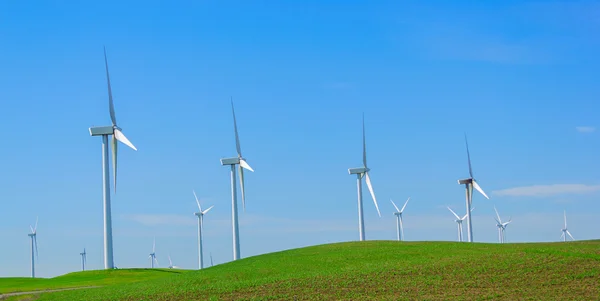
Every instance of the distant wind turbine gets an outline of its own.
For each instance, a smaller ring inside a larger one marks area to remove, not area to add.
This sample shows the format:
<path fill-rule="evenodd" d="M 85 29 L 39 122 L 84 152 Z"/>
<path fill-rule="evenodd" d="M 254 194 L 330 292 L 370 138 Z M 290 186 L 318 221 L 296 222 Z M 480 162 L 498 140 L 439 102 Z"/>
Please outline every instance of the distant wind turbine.
<path fill-rule="evenodd" d="M 112 139 L 111 143 L 112 149 L 112 158 L 114 178 L 115 193 L 116 193 L 117 173 L 117 141 L 121 142 L 133 149 L 137 151 L 136 147 L 128 140 L 117 125 L 110 82 L 108 66 L 106 54 L 106 50 L 104 49 L 105 66 L 106 72 L 108 91 L 110 117 L 112 122 L 112 126 L 91 127 L 89 129 L 91 136 L 102 136 L 102 155 L 103 177 L 103 193 L 104 227 L 104 263 L 105 269 L 114 269 L 113 252 L 112 227 L 111 212 L 109 172 L 108 153 L 108 136 L 112 134 Z"/>
<path fill-rule="evenodd" d="M 80 254 L 82 261 L 82 271 L 85 271 L 86 257 L 87 255 L 85 247 L 84 250 L 81 254 L 80 252 Z"/>
<path fill-rule="evenodd" d="M 397 207 L 395 203 L 390 199 L 392 203 L 396 210 L 396 212 L 394 212 L 394 216 L 395 214 L 397 218 L 397 240 L 400 241 L 404 239 L 403 226 L 402 214 L 406 206 L 410 199 L 410 196 L 405 203 L 401 210 Z"/>
<path fill-rule="evenodd" d="M 199 211 L 199 212 L 195 213 L 195 214 L 198 218 L 198 249 L 199 265 L 199 269 L 203 269 L 203 260 L 202 241 L 203 219 L 203 216 L 214 207 L 214 205 L 203 211 L 200 204 L 198 199 L 195 193 L 195 191 L 193 191 Z"/>
<path fill-rule="evenodd" d="M 156 262 L 156 266 L 158 267 L 158 262 L 156 258 L 155 249 L 155 239 L 154 237 L 153 248 L 152 254 L 151 252 L 149 255 L 149 257 L 151 261 L 151 268 L 154 268 L 154 262 Z"/>
<path fill-rule="evenodd" d="M 574 239 L 570 232 L 569 232 L 567 228 L 567 224 L 566 211 L 564 211 L 564 227 L 565 228 L 561 229 L 562 233 L 561 238 L 563 238 L 563 241 L 566 242 L 567 240 L 567 234 L 574 242 Z"/>
<path fill-rule="evenodd" d="M 180 268 L 178 266 L 174 266 L 171 259 L 170 254 L 168 255 L 169 263 L 169 267 L 167 268 L 172 269 L 176 269 Z"/>
<path fill-rule="evenodd" d="M 471 213 L 471 208 L 472 204 L 473 188 L 480 192 L 485 198 L 490 199 L 476 181 L 473 176 L 467 139 L 466 134 L 465 135 L 465 141 L 468 159 L 469 173 L 470 177 L 466 179 L 458 180 L 458 183 L 462 185 L 464 184 L 466 188 L 466 200 L 467 222 L 467 227 L 468 241 L 473 242 L 472 224 Z"/>
<path fill-rule="evenodd" d="M 452 213 L 456 218 L 455 222 L 457 223 L 458 229 L 458 241 L 461 242 L 463 241 L 463 231 L 462 222 L 466 219 L 468 214 L 465 214 L 462 218 L 457 215 L 450 207 L 447 207 Z M 471 212 L 476 208 L 473 208 L 475 207 L 471 208 Z"/>
<path fill-rule="evenodd" d="M 357 168 L 349 168 L 349 174 L 357 174 L 358 205 L 358 210 L 359 232 L 359 237 L 360 241 L 365 241 L 365 236 L 364 223 L 362 189 L 362 178 L 365 177 L 367 186 L 373 199 L 376 208 L 380 218 L 381 216 L 373 189 L 369 175 L 370 170 L 367 166 L 366 143 L 365 132 L 364 113 L 362 125 L 363 131 L 363 167 Z"/>
<path fill-rule="evenodd" d="M 213 260 L 212 253 L 208 254 L 210 255 L 210 259 L 211 267 L 213 266 Z"/>
<path fill-rule="evenodd" d="M 38 219 L 36 216 L 36 220 L 35 227 L 31 227 L 31 224 L 30 227 L 31 233 L 27 235 L 30 237 L 31 241 L 31 277 L 35 279 L 35 267 L 34 250 L 35 248 L 35 257 L 38 257 L 37 236 L 37 229 Z"/>
<path fill-rule="evenodd" d="M 238 165 L 238 172 L 240 180 L 240 188 L 243 208 L 245 212 L 245 208 L 244 169 L 254 171 L 246 161 L 242 155 L 234 109 L 233 102 L 231 101 L 235 136 L 236 142 L 237 157 L 225 158 L 220 159 L 222 165 L 230 165 L 231 169 L 230 175 L 231 179 L 232 205 L 232 217 L 233 239 L 233 260 L 238 260 L 240 257 L 239 231 L 238 222 L 237 198 L 236 183 L 236 177 L 235 166 Z"/>
<path fill-rule="evenodd" d="M 512 217 L 511 219 L 510 217 L 508 222 L 502 222 L 497 210 L 495 206 L 494 207 L 494 211 L 495 209 L 496 216 L 495 220 L 496 220 L 499 233 L 499 243 L 505 243 L 505 230 L 507 225 L 512 222 Z"/>

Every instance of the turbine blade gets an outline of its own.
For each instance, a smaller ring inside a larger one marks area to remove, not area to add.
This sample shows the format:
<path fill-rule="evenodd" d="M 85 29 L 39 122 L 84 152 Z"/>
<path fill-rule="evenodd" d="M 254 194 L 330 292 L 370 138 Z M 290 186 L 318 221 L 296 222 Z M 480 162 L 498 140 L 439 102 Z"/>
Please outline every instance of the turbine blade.
<path fill-rule="evenodd" d="M 170 266 L 174 265 L 172 263 L 171 257 L 170 259 L 170 255 L 169 253 L 168 257 L 170 264 Z"/>
<path fill-rule="evenodd" d="M 408 201 L 409 203 L 410 198 L 411 197 L 409 197 L 400 211 L 402 213 L 407 205 Z"/>
<path fill-rule="evenodd" d="M 125 136 L 119 129 L 115 129 L 113 134 L 116 139 L 133 149 L 137 151 L 137 149 Z"/>
<path fill-rule="evenodd" d="M 468 159 L 469 174 L 471 179 L 473 178 L 472 168 L 470 159 L 470 155 L 469 151 L 467 137 L 465 132 L 465 141 L 467 153 Z"/>
<path fill-rule="evenodd" d="M 155 239 L 154 237 L 153 244 L 153 253 L 155 253 Z"/>
<path fill-rule="evenodd" d="M 36 222 L 34 228 L 34 232 L 35 234 L 37 230 L 38 220 L 39 216 L 36 217 Z"/>
<path fill-rule="evenodd" d="M 209 207 L 209 208 L 202 212 L 202 214 L 206 214 L 209 210 L 210 211 L 214 206 L 215 205 Z"/>
<path fill-rule="evenodd" d="M 193 193 L 195 197 L 196 202 L 200 212 L 202 212 L 202 209 L 196 194 L 194 189 L 193 192 Z"/>
<path fill-rule="evenodd" d="M 234 128 L 236 143 L 236 148 L 238 155 L 238 157 L 242 157 L 241 147 L 240 144 L 239 137 L 238 133 L 236 120 L 233 102 L 231 96 L 231 100 L 232 112 L 233 116 Z"/>
<path fill-rule="evenodd" d="M 116 125 L 117 121 L 116 120 L 114 106 L 112 94 L 111 86 L 108 67 L 106 51 L 105 47 L 104 46 L 104 51 L 105 65 L 107 81 L 108 90 L 109 102 L 109 110 L 111 119 L 113 126 Z"/>
<path fill-rule="evenodd" d="M 250 166 L 244 159 L 240 159 L 240 166 L 253 172 L 254 172 L 254 171 Z"/>
<path fill-rule="evenodd" d="M 494 208 L 497 218 L 497 222 L 498 220 L 500 224 L 501 222 L 502 224 L 501 219 L 497 210 L 495 206 L 492 208 Z"/>
<path fill-rule="evenodd" d="M 36 259 L 38 256 L 38 248 L 37 239 L 37 235 L 32 236 L 34 237 L 34 242 L 36 254 Z"/>
<path fill-rule="evenodd" d="M 447 207 L 458 220 L 461 220 L 461 218 L 449 207 Z"/>
<path fill-rule="evenodd" d="M 367 167 L 367 162 L 366 145 L 365 129 L 364 114 L 363 112 L 362 124 L 363 134 L 363 163 L 364 167 Z"/>
<path fill-rule="evenodd" d="M 564 218 L 565 230 L 567 227 L 567 222 L 566 213 L 566 209 L 564 212 Z"/>
<path fill-rule="evenodd" d="M 159 263 L 156 257 L 157 256 L 154 256 L 154 260 L 156 263 L 156 267 L 158 268 L 159 267 Z"/>
<path fill-rule="evenodd" d="M 244 171 L 241 164 L 240 165 L 238 168 L 238 170 L 240 181 L 240 187 L 242 199 L 243 210 L 245 213 L 245 190 L 244 175 Z M 240 163 L 242 162 L 240 159 Z"/>
<path fill-rule="evenodd" d="M 570 236 L 572 240 L 575 240 L 571 234 L 567 229 L 566 232 L 569 236 Z M 37 244 L 36 245 L 37 247 Z"/>
<path fill-rule="evenodd" d="M 390 199 L 390 200 L 397 211 L 397 212 L 401 212 L 400 211 L 393 201 Z"/>
<path fill-rule="evenodd" d="M 117 142 L 116 135 L 113 135 L 111 143 L 112 151 L 113 172 L 113 179 L 114 183 L 113 184 L 115 193 L 116 193 L 117 183 L 117 162 L 118 146 Z M 116 134 L 116 129 L 115 132 Z"/>
<path fill-rule="evenodd" d="M 372 197 L 376 208 L 378 213 L 379 217 L 381 217 L 381 215 L 376 199 L 373 189 L 368 172 L 365 173 L 366 179 L 366 183 Z"/>
<path fill-rule="evenodd" d="M 30 229 L 32 234 L 36 232 L 35 231 L 34 228 L 30 225 Z"/>
<path fill-rule="evenodd" d="M 490 198 L 485 194 L 485 192 L 483 190 L 475 180 L 473 180 L 472 183 L 473 187 L 478 191 L 485 197 L 488 199 Z"/>

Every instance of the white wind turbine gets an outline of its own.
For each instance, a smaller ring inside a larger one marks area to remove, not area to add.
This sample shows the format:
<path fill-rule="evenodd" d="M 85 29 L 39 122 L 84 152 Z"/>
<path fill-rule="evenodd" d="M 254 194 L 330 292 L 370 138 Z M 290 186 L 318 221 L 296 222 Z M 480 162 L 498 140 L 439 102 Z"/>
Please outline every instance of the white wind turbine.
<path fill-rule="evenodd" d="M 85 271 L 85 267 L 87 259 L 87 254 L 85 248 L 84 249 L 82 253 L 80 253 L 80 255 L 82 259 L 82 271 Z"/>
<path fill-rule="evenodd" d="M 151 268 L 154 268 L 154 262 L 156 262 L 156 266 L 158 267 L 158 260 L 156 259 L 155 248 L 155 239 L 154 237 L 153 245 L 153 249 L 152 253 L 149 254 L 149 258 L 151 261 Z"/>
<path fill-rule="evenodd" d="M 225 158 L 220 159 L 222 165 L 230 165 L 231 171 L 230 175 L 231 181 L 232 203 L 232 217 L 233 239 L 233 260 L 238 260 L 240 257 L 239 231 L 238 222 L 237 198 L 236 181 L 236 177 L 235 166 L 238 165 L 238 172 L 240 180 L 240 188 L 243 208 L 245 212 L 245 208 L 244 169 L 254 171 L 246 161 L 242 154 L 237 127 L 233 102 L 231 101 L 235 136 L 236 142 L 237 157 Z"/>
<path fill-rule="evenodd" d="M 473 243 L 472 223 L 471 212 L 473 189 L 474 188 L 481 193 L 484 197 L 489 198 L 482 189 L 479 185 L 474 178 L 471 165 L 470 156 L 466 134 L 465 135 L 465 142 L 467 151 L 468 159 L 469 173 L 470 177 L 466 179 L 458 180 L 458 183 L 462 185 L 464 184 L 466 188 L 466 201 L 467 223 L 467 227 L 468 241 Z"/>
<path fill-rule="evenodd" d="M 113 253 L 112 226 L 111 212 L 109 172 L 108 145 L 108 136 L 112 134 L 112 142 L 111 140 L 114 186 L 116 194 L 117 172 L 117 141 L 121 142 L 133 149 L 137 151 L 135 147 L 124 135 L 121 131 L 121 128 L 117 126 L 114 107 L 107 61 L 106 50 L 104 49 L 105 66 L 106 70 L 109 104 L 109 110 L 112 126 L 91 127 L 89 129 L 91 136 L 102 136 L 102 155 L 103 177 L 103 202 L 104 224 L 104 263 L 105 269 L 110 269 L 114 268 Z"/>
<path fill-rule="evenodd" d="M 510 217 L 508 222 L 502 222 L 497 210 L 495 206 L 494 207 L 494 211 L 495 209 L 496 216 L 495 220 L 496 220 L 499 233 L 499 243 L 504 243 L 505 241 L 505 230 L 507 225 L 512 222 L 512 217 L 511 219 Z"/>
<path fill-rule="evenodd" d="M 363 124 L 362 122 L 363 130 L 363 167 L 357 168 L 349 168 L 349 174 L 357 174 L 358 205 L 359 231 L 359 237 L 360 241 L 365 240 L 364 221 L 363 211 L 362 192 L 362 178 L 365 177 L 367 186 L 373 199 L 376 208 L 380 218 L 381 216 L 376 199 L 368 172 L 371 170 L 367 166 L 366 145 L 365 130 L 364 117 L 363 113 Z"/>
<path fill-rule="evenodd" d="M 35 227 L 31 227 L 31 224 L 30 227 L 31 233 L 27 235 L 30 237 L 31 241 L 31 277 L 35 279 L 35 263 L 34 254 L 35 254 L 35 257 L 38 257 L 37 236 L 37 229 L 38 219 L 36 216 L 36 220 Z M 34 249 L 35 249 L 35 253 L 34 253 Z"/>
<path fill-rule="evenodd" d="M 171 259 L 170 254 L 168 255 L 169 263 L 169 267 L 167 268 L 172 269 L 179 269 L 179 267 L 178 266 L 174 266 Z"/>
<path fill-rule="evenodd" d="M 562 233 L 561 238 L 563 238 L 563 241 L 566 242 L 567 240 L 567 234 L 574 242 L 574 239 L 570 232 L 569 232 L 567 228 L 567 224 L 566 211 L 564 211 L 564 227 L 565 228 L 561 229 Z"/>
<path fill-rule="evenodd" d="M 400 241 L 404 239 L 403 226 L 402 214 L 407 204 L 410 199 L 410 196 L 405 203 L 401 210 L 397 207 L 395 203 L 390 199 L 392 203 L 396 210 L 396 212 L 394 212 L 394 216 L 395 214 L 397 218 L 397 240 Z"/>
<path fill-rule="evenodd" d="M 461 242 L 463 241 L 463 231 L 462 222 L 467 218 L 468 214 L 465 214 L 462 218 L 457 215 L 450 207 L 447 207 L 452 213 L 456 218 L 455 222 L 457 223 L 458 229 L 458 241 Z M 474 208 L 471 208 L 471 212 L 476 208 L 472 207 Z"/>
<path fill-rule="evenodd" d="M 194 190 L 193 189 L 193 194 L 194 194 L 199 211 L 199 212 L 195 213 L 195 214 L 198 218 L 198 249 L 199 265 L 199 269 L 203 269 L 203 261 L 202 240 L 203 220 L 203 216 L 214 207 L 214 205 L 203 211 Z"/>

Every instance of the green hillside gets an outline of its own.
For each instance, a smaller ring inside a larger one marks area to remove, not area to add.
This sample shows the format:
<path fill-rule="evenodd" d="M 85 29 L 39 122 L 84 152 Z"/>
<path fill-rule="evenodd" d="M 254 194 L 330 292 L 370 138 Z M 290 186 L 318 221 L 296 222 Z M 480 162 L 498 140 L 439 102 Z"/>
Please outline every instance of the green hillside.
<path fill-rule="evenodd" d="M 100 288 L 41 294 L 37 300 L 270 300 L 493 300 L 561 300 L 600 300 L 600 240 L 563 243 L 496 244 L 437 242 L 413 242 L 371 241 L 330 244 L 291 250 L 252 257 L 199 271 L 178 274 L 135 283 L 109 286 Z"/>

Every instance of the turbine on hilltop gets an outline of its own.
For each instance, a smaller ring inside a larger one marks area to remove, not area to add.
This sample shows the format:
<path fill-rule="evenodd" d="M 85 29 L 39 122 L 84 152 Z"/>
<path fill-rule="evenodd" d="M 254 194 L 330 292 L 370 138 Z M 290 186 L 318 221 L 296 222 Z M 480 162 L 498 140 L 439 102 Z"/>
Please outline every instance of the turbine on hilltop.
<path fill-rule="evenodd" d="M 199 212 L 195 213 L 194 213 L 198 218 L 198 249 L 199 265 L 199 269 L 203 269 L 203 259 L 202 240 L 203 220 L 203 216 L 214 207 L 214 205 L 205 210 L 202 210 L 201 206 L 197 197 L 195 193 L 195 191 L 193 191 L 194 196 L 199 210 Z"/>
<path fill-rule="evenodd" d="M 357 174 L 358 207 L 359 236 L 360 241 L 365 241 L 364 219 L 363 210 L 362 185 L 362 178 L 364 177 L 368 188 L 372 197 L 379 216 L 381 216 L 376 199 L 371 182 L 369 175 L 370 170 L 367 165 L 366 144 L 365 132 L 364 113 L 363 118 L 362 124 L 363 134 L 362 138 L 363 146 L 363 167 L 356 168 L 352 168 L 348 169 L 349 174 Z"/>
<path fill-rule="evenodd" d="M 406 201 L 404 205 L 401 210 L 397 207 L 395 203 L 390 199 L 392 203 L 396 210 L 397 211 L 393 213 L 397 218 L 397 240 L 400 241 L 404 239 L 403 226 L 402 214 L 406 206 L 410 199 L 410 196 Z"/>
<path fill-rule="evenodd" d="M 566 242 L 567 240 L 567 234 L 574 242 L 574 239 L 570 232 L 569 232 L 567 228 L 567 224 L 566 211 L 564 211 L 564 227 L 565 228 L 561 229 L 562 233 L 561 238 L 563 238 L 563 241 Z"/>
<path fill-rule="evenodd" d="M 456 218 L 455 222 L 457 223 L 458 229 L 458 241 L 461 242 L 464 240 L 463 231 L 462 222 L 467 218 L 468 214 L 465 214 L 462 218 L 457 215 L 450 207 L 447 207 L 452 213 Z M 476 208 L 473 208 L 475 207 L 471 208 L 471 212 Z"/>
<path fill-rule="evenodd" d="M 110 80 L 106 52 L 104 48 L 104 54 L 108 91 L 109 109 L 110 117 L 112 122 L 112 126 L 93 127 L 89 128 L 91 136 L 102 136 L 102 155 L 103 177 L 103 200 L 104 222 L 104 265 L 105 269 L 110 269 L 114 268 L 113 253 L 112 226 L 111 212 L 109 172 L 108 145 L 108 136 L 112 135 L 111 147 L 112 149 L 112 155 L 114 187 L 116 194 L 117 172 L 117 141 L 121 142 L 133 149 L 137 151 L 135 147 L 125 136 L 121 131 L 121 129 L 117 124 L 114 107 Z"/>
<path fill-rule="evenodd" d="M 34 227 L 31 227 L 31 224 L 30 227 L 31 233 L 28 234 L 31 240 L 31 277 L 35 279 L 35 260 L 38 256 L 37 235 L 37 229 L 38 219 L 36 216 L 36 222 Z M 35 248 L 35 252 L 34 254 L 34 250 Z M 34 256 L 35 253 L 35 258 Z"/>
<path fill-rule="evenodd" d="M 234 109 L 233 102 L 231 101 L 232 110 L 237 153 L 238 157 L 226 158 L 220 159 L 222 165 L 230 165 L 231 171 L 230 175 L 231 179 L 232 207 L 232 217 L 233 239 L 233 260 L 238 260 L 240 257 L 239 232 L 238 221 L 237 197 L 236 184 L 236 173 L 235 166 L 238 165 L 238 171 L 240 182 L 240 188 L 241 192 L 243 208 L 245 212 L 245 200 L 244 177 L 244 169 L 254 171 L 246 161 L 242 155 Z"/>
<path fill-rule="evenodd" d="M 498 227 L 499 235 L 499 243 L 505 243 L 505 232 L 506 226 L 512 222 L 512 217 L 511 219 L 510 217 L 508 222 L 502 222 L 497 210 L 495 206 L 494 205 L 494 209 L 496 214 L 497 219 L 496 217 L 495 219 L 497 223 L 496 226 Z"/>
<path fill-rule="evenodd" d="M 474 188 L 481 193 L 485 198 L 490 199 L 476 181 L 473 176 L 468 145 L 466 134 L 465 135 L 465 141 L 468 159 L 469 173 L 470 177 L 466 179 L 458 180 L 458 183 L 462 185 L 464 184 L 466 189 L 467 228 L 468 240 L 469 242 L 473 242 L 472 223 L 471 212 L 473 189 Z"/>

